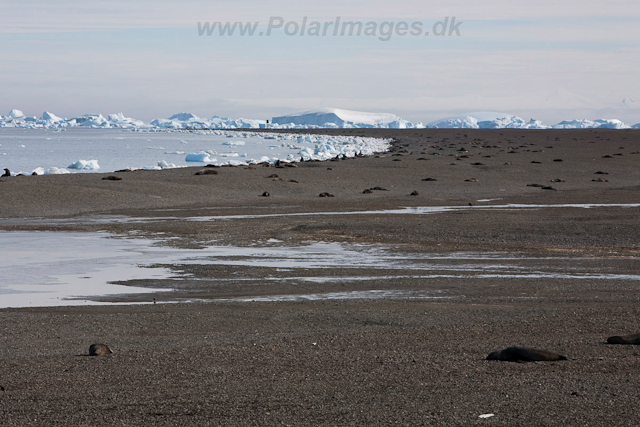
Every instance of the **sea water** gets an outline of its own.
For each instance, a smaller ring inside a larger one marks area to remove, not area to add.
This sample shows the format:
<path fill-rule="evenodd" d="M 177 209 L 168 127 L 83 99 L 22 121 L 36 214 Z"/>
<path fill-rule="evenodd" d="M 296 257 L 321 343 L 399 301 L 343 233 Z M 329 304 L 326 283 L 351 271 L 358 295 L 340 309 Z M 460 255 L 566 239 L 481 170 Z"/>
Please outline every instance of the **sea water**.
<path fill-rule="evenodd" d="M 371 138 L 314 135 L 270 134 L 250 132 L 218 131 L 147 131 L 120 129 L 34 129 L 0 128 L 0 168 L 9 168 L 14 175 L 18 173 L 29 174 L 91 172 L 111 172 L 122 169 L 159 169 L 176 167 L 231 164 L 236 165 L 264 162 L 291 161 L 315 159 L 324 160 L 340 155 L 354 156 L 359 153 L 370 154 L 387 150 L 390 144 L 387 140 Z"/>

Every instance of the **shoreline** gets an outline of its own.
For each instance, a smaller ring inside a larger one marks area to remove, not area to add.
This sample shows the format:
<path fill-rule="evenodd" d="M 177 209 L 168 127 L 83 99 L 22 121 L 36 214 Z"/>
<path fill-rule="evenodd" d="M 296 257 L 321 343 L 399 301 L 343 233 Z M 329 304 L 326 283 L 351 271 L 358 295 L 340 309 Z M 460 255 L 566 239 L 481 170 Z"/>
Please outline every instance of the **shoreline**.
<path fill-rule="evenodd" d="M 84 424 L 313 425 L 634 425 L 640 367 L 637 347 L 604 345 L 608 336 L 638 332 L 640 289 L 635 281 L 541 277 L 451 277 L 410 279 L 377 267 L 357 268 L 367 281 L 343 283 L 268 282 L 268 277 L 300 276 L 300 271 L 279 273 L 267 266 L 196 265 L 174 267 L 182 272 L 181 292 L 186 296 L 208 297 L 324 293 L 367 290 L 440 291 L 453 298 L 416 300 L 404 298 L 270 302 L 228 302 L 38 308 L 0 309 L 0 423 L 5 425 Z M 640 140 L 632 130 L 419 130 L 335 129 L 350 135 L 396 135 L 393 150 L 376 156 L 335 161 L 298 163 L 297 167 L 221 167 L 217 175 L 195 176 L 196 168 L 127 172 L 121 181 L 102 181 L 103 173 L 12 178 L 0 182 L 0 230 L 97 231 L 159 239 L 172 248 L 200 248 L 212 243 L 248 247 L 273 239 L 290 248 L 305 242 L 332 242 L 345 245 L 381 244 L 399 254 L 516 253 L 539 259 L 548 270 L 637 275 L 640 252 L 640 209 L 608 206 L 590 209 L 580 207 L 510 210 L 480 208 L 487 205 L 640 204 Z M 485 361 L 487 354 L 514 345 L 539 348 L 566 355 L 569 361 L 525 364 Z M 460 206 L 454 210 L 418 215 L 374 213 L 383 210 L 430 206 Z M 81 357 L 93 342 L 104 342 L 114 350 L 113 356 Z M 524 256 L 509 267 L 516 271 L 539 268 Z M 172 286 L 170 280 L 149 280 L 146 286 Z M 350 271 L 335 267 L 322 273 L 337 276 Z M 118 217 L 153 219 L 142 222 L 117 221 Z M 375 212 L 369 214 L 329 215 L 356 210 Z M 284 216 L 302 212 L 325 212 L 321 215 Z M 248 285 L 233 280 L 245 277 L 256 279 Z M 235 215 L 274 215 L 280 216 L 231 218 Z M 399 277 L 382 281 L 374 277 L 387 274 Z M 436 273 L 450 265 L 432 267 Z M 215 281 L 229 278 L 228 286 Z M 318 197 L 324 191 L 336 197 Z"/>

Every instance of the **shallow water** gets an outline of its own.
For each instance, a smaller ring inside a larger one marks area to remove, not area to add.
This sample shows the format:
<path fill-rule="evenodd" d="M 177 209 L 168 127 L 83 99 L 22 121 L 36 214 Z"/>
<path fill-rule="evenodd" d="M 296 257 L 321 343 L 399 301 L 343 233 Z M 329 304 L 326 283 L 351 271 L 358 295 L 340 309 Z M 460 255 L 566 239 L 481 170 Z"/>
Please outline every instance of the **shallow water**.
<path fill-rule="evenodd" d="M 0 261 L 0 307 L 25 307 L 71 305 L 89 305 L 98 303 L 84 298 L 105 295 L 149 293 L 163 291 L 158 289 L 142 288 L 111 284 L 110 282 L 128 280 L 136 278 L 141 279 L 167 278 L 173 273 L 167 268 L 149 269 L 139 266 L 138 263 L 149 261 L 151 241 L 127 239 L 114 239 L 105 233 L 41 232 L 8 232 L 0 231 L 0 246 L 4 249 Z"/>
<path fill-rule="evenodd" d="M 386 210 L 354 211 L 304 212 L 246 215 L 207 215 L 186 217 L 170 216 L 146 217 L 135 217 L 116 215 L 95 216 L 56 220 L 47 218 L 46 222 L 64 223 L 84 223 L 101 224 L 124 223 L 141 223 L 161 221 L 180 221 L 201 222 L 223 220 L 261 219 L 265 218 L 284 217 L 342 216 L 349 215 L 427 215 L 461 211 L 479 211 L 496 210 L 500 211 L 554 209 L 588 209 L 609 208 L 636 209 L 640 208 L 640 203 L 630 203 L 626 204 L 518 204 L 488 205 L 476 205 L 472 206 L 464 205 L 408 207 Z M 16 221 L 37 223 L 44 221 L 37 218 L 23 218 L 19 219 L 0 219 L 0 224 L 9 224 Z M 160 210 L 157 212 L 177 212 L 181 209 L 172 209 L 170 210 Z"/>
<path fill-rule="evenodd" d="M 227 298 L 219 301 L 274 301 L 308 299 L 399 298 L 445 298 L 436 291 L 400 290 L 395 288 L 368 290 L 347 290 L 343 292 L 323 292 L 323 285 L 329 284 L 374 281 L 379 284 L 398 279 L 424 282 L 435 279 L 504 279 L 615 280 L 640 281 L 640 275 L 619 273 L 613 259 L 594 267 L 594 258 L 533 257 L 515 253 L 477 253 L 469 252 L 445 254 L 418 253 L 402 251 L 403 247 L 317 242 L 309 242 L 295 246 L 287 246 L 278 241 L 256 242 L 253 246 L 243 247 L 213 244 L 200 249 L 185 249 L 159 245 L 163 239 L 134 238 L 101 233 L 6 231 L 0 233 L 0 246 L 5 248 L 0 263 L 0 274 L 4 281 L 0 285 L 0 307 L 21 307 L 73 305 L 110 304 L 99 300 L 99 296 L 169 292 L 166 288 L 124 286 L 128 281 L 143 280 L 200 280 L 211 283 L 284 282 L 317 285 L 316 291 L 301 294 Z M 197 279 L 179 271 L 179 265 L 213 265 L 234 267 L 234 275 Z M 249 277 L 244 269 L 264 268 L 262 277 Z M 341 275 L 335 275 L 336 268 L 340 270 Z"/>

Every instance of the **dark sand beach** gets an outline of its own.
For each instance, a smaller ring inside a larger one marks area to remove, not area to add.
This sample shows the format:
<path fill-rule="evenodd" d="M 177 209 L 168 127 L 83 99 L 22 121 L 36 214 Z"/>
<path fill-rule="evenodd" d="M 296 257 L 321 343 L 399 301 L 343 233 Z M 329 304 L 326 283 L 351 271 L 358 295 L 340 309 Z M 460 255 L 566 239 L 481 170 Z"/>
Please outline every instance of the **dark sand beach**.
<path fill-rule="evenodd" d="M 558 273 L 584 273 L 580 279 L 550 274 L 491 278 L 444 274 L 426 279 L 404 277 L 396 271 L 359 269 L 368 280 L 313 282 L 273 279 L 289 273 L 266 267 L 191 265 L 168 266 L 182 279 L 142 280 L 120 283 L 175 291 L 95 299 L 107 302 L 143 302 L 152 304 L 41 308 L 0 309 L 0 425 L 366 425 L 637 426 L 640 396 L 640 347 L 606 344 L 607 336 L 640 333 L 640 212 L 640 186 L 640 130 L 387 130 L 341 129 L 308 132 L 393 138 L 393 150 L 376 156 L 321 162 L 301 162 L 295 167 L 219 167 L 215 175 L 194 175 L 201 168 L 0 178 L 0 230 L 99 231 L 157 238 L 161 232 L 164 244 L 179 248 L 199 248 L 211 243 L 242 246 L 273 240 L 290 247 L 313 241 L 384 246 L 398 254 L 494 254 L 517 257 L 510 269 L 529 268 L 531 260 Z M 484 360 L 489 353 L 513 346 L 534 347 L 567 356 L 567 361 L 516 363 Z M 359 299 L 308 299 L 305 295 L 358 291 L 426 292 L 443 298 L 390 297 Z M 85 357 L 92 343 L 107 343 L 115 353 L 99 357 Z M 289 301 L 228 301 L 279 295 L 300 295 Z M 421 208 L 423 214 L 406 214 L 406 208 Z M 114 174 L 123 180 L 102 180 Z M 353 274 L 336 268 L 335 275 Z"/>

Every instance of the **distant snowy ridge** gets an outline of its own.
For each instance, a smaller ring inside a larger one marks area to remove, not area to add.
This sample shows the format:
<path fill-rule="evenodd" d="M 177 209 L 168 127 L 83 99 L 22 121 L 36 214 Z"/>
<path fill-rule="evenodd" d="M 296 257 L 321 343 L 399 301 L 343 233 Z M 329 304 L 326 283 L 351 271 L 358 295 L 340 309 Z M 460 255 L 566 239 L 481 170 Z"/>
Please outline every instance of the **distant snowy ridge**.
<path fill-rule="evenodd" d="M 353 128 L 388 128 L 392 129 L 429 128 L 498 129 L 582 129 L 586 128 L 619 129 L 640 128 L 640 123 L 631 126 L 616 119 L 606 119 L 590 120 L 584 119 L 565 121 L 552 125 L 545 125 L 541 121 L 533 119 L 527 121 L 517 116 L 505 113 L 493 112 L 475 112 L 443 118 L 424 125 L 420 123 L 413 123 L 403 119 L 394 114 L 364 112 L 332 108 L 310 110 L 274 117 L 270 124 L 265 120 L 258 120 L 241 118 L 233 119 L 215 115 L 210 118 L 201 118 L 194 114 L 186 112 L 179 113 L 166 118 L 158 118 L 147 124 L 140 120 L 124 116 L 123 113 L 109 114 L 106 118 L 100 114 L 87 114 L 72 118 L 62 118 L 50 112 L 44 112 L 40 118 L 25 116 L 21 110 L 14 109 L 5 116 L 0 116 L 0 127 L 55 129 L 61 129 L 73 127 L 96 128 L 104 129 L 115 128 L 152 131 L 157 130 L 197 130 L 216 129 L 220 130 L 269 128 L 276 129 Z"/>

